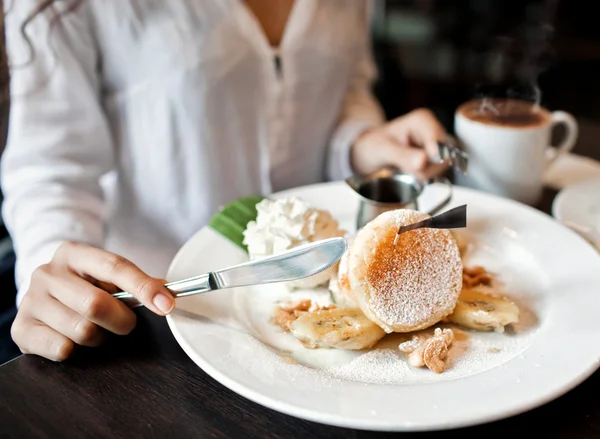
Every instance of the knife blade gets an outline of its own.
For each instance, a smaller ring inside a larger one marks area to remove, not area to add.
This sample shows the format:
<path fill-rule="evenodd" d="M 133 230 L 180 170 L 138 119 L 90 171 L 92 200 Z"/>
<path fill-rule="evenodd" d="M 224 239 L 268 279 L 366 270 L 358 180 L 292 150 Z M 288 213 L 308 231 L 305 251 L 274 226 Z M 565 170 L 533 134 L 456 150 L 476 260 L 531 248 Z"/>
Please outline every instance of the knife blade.
<path fill-rule="evenodd" d="M 265 258 L 251 261 L 238 265 L 178 281 L 168 283 L 164 285 L 178 298 L 223 289 L 291 281 L 309 277 L 325 270 L 337 263 L 347 249 L 347 244 L 344 238 L 338 237 L 321 240 L 300 246 L 279 254 Z M 126 292 L 113 293 L 114 297 L 132 307 L 137 307 L 142 305 L 134 296 Z"/>

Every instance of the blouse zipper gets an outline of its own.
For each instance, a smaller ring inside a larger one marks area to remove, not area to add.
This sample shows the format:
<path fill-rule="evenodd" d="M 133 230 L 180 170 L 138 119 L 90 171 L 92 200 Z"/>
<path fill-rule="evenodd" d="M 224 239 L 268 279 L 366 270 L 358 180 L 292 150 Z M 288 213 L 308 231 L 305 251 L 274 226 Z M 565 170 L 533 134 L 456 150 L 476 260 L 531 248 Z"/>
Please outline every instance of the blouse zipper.
<path fill-rule="evenodd" d="M 270 126 L 270 141 L 271 145 L 270 150 L 270 163 L 278 165 L 280 161 L 282 135 L 283 128 L 283 120 L 282 116 L 283 106 L 282 98 L 283 90 L 283 65 L 282 58 L 277 49 L 274 49 L 272 54 L 274 71 L 272 89 L 272 103 L 270 111 L 271 117 Z"/>
<path fill-rule="evenodd" d="M 283 76 L 282 63 L 280 55 L 277 53 L 274 54 L 274 59 L 275 73 L 278 80 L 281 80 Z"/>

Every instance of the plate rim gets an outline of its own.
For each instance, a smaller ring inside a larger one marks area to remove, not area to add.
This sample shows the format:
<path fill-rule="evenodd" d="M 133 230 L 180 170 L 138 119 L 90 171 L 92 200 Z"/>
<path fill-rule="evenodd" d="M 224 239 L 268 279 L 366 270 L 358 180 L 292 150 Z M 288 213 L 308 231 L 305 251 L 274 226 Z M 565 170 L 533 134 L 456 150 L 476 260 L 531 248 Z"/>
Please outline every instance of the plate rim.
<path fill-rule="evenodd" d="M 576 378 L 565 381 L 540 397 L 529 398 L 525 403 L 516 405 L 514 408 L 492 414 L 475 415 L 467 419 L 462 419 L 455 422 L 442 422 L 434 424 L 425 424 L 401 423 L 391 424 L 387 421 L 379 422 L 374 418 L 366 425 L 363 420 L 354 420 L 342 415 L 318 414 L 314 411 L 283 402 L 250 388 L 230 377 L 203 359 L 197 350 L 177 330 L 173 317 L 170 314 L 167 318 L 168 325 L 176 340 L 192 361 L 214 379 L 234 392 L 255 403 L 287 415 L 323 424 L 346 428 L 350 428 L 367 431 L 407 432 L 448 430 L 484 424 L 508 418 L 542 406 L 571 391 L 589 378 L 600 366 L 600 358 L 578 373 Z M 487 198 L 500 200 L 528 210 L 538 216 L 552 221 L 574 239 L 588 246 L 590 245 L 576 232 L 557 221 L 549 215 L 533 207 L 491 194 L 467 188 L 460 187 L 461 191 L 483 195 Z M 169 275 L 179 260 L 189 247 L 193 245 L 200 235 L 210 227 L 206 226 L 196 232 L 181 248 L 177 253 L 169 267 Z M 344 182 L 327 182 L 290 189 L 273 194 L 280 197 L 300 190 L 317 189 L 321 186 L 340 185 Z"/>

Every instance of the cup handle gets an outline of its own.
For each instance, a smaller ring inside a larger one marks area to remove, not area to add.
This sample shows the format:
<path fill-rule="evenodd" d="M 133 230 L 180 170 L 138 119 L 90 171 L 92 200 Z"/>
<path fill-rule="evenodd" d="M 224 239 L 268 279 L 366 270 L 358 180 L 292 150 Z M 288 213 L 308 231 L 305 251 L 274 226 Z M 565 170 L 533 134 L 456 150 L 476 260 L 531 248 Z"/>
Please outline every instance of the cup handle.
<path fill-rule="evenodd" d="M 563 124 L 567 126 L 567 131 L 563 140 L 556 146 L 549 146 L 546 153 L 546 167 L 550 166 L 559 156 L 572 150 L 577 139 L 579 130 L 577 121 L 571 114 L 561 111 L 556 111 L 551 113 L 552 127 L 553 127 L 559 124 Z"/>
<path fill-rule="evenodd" d="M 433 208 L 426 212 L 429 215 L 433 216 L 449 204 L 452 198 L 453 194 L 453 185 L 451 181 L 447 178 L 443 177 L 436 177 L 428 180 L 427 183 L 428 185 L 432 183 L 445 183 L 448 189 L 448 193 L 445 198 L 444 198 L 437 204 Z"/>

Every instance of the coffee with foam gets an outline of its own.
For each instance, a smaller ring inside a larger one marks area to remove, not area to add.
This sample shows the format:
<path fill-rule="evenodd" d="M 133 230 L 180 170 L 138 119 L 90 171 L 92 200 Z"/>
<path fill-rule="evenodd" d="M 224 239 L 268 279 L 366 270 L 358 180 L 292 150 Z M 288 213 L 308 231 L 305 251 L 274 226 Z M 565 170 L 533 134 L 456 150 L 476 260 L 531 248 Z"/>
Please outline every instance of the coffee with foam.
<path fill-rule="evenodd" d="M 548 124 L 551 118 L 550 114 L 547 110 L 534 103 L 522 100 L 501 98 L 485 98 L 468 101 L 459 107 L 458 112 L 465 117 L 473 121 L 490 125 L 501 126 L 509 128 L 535 128 Z"/>

